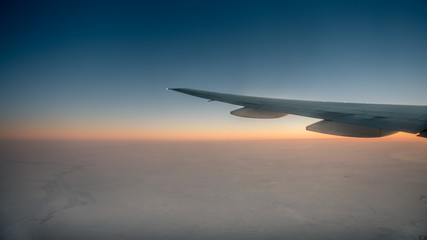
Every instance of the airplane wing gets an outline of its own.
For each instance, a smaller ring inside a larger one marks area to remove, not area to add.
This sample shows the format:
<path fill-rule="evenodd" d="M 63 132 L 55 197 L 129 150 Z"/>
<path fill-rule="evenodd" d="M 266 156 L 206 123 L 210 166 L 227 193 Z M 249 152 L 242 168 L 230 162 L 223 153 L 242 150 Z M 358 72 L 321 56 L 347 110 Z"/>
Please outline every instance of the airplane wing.
<path fill-rule="evenodd" d="M 284 116 L 290 114 L 320 119 L 322 120 L 306 127 L 307 130 L 322 133 L 342 136 L 355 137 L 380 137 L 389 135 L 398 132 L 417 133 L 421 137 L 427 137 L 427 106 L 403 105 L 373 104 L 334 102 L 312 101 L 280 99 L 249 96 L 221 93 L 190 89 L 182 88 L 172 88 L 171 90 L 214 101 L 223 102 L 244 107 L 231 112 L 233 115 L 252 118 L 275 118 Z"/>

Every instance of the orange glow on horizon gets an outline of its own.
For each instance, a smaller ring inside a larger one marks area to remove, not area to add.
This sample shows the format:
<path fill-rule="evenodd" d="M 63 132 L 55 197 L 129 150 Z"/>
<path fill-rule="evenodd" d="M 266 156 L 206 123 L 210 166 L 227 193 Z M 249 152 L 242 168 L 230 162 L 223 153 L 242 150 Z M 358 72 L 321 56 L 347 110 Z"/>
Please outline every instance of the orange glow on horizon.
<path fill-rule="evenodd" d="M 49 140 L 129 140 L 149 140 L 160 141 L 164 140 L 169 141 L 187 141 L 198 140 L 202 141 L 217 140 L 263 140 L 294 139 L 335 139 L 339 138 L 352 139 L 356 139 L 310 132 L 303 129 L 273 129 L 269 128 L 261 129 L 252 129 L 250 130 L 243 128 L 238 129 L 230 127 L 223 127 L 200 129 L 190 130 L 186 128 L 141 128 L 131 127 L 118 129 L 113 127 L 109 128 L 105 126 L 93 126 L 89 128 L 80 126 L 56 127 L 41 127 L 29 126 L 27 127 L 0 129 L 0 139 L 7 140 L 36 140 L 40 139 Z M 371 139 L 391 140 L 420 141 L 425 141 L 425 139 L 418 137 L 414 134 L 398 133 L 393 135 L 381 138 L 375 138 Z"/>

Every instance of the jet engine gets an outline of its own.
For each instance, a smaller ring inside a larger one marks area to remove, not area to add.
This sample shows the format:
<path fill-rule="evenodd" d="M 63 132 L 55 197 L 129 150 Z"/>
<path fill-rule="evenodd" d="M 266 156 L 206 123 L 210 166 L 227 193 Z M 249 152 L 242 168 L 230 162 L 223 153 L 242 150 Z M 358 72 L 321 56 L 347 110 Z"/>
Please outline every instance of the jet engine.
<path fill-rule="evenodd" d="M 306 130 L 316 132 L 333 135 L 352 137 L 367 138 L 381 137 L 390 135 L 396 133 L 396 131 L 389 130 L 380 128 L 375 128 L 362 126 L 332 121 L 326 120 L 322 120 L 306 127 Z"/>

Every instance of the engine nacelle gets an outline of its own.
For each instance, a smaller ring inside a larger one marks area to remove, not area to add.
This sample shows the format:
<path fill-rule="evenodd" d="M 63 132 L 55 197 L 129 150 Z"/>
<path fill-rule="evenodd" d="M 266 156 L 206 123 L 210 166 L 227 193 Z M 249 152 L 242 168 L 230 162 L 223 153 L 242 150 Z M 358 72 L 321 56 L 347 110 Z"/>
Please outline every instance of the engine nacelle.
<path fill-rule="evenodd" d="M 396 131 L 389 130 L 385 129 L 368 127 L 350 124 L 344 123 L 325 120 L 322 120 L 306 127 L 306 130 L 316 132 L 327 134 L 342 136 L 352 137 L 367 138 L 381 137 L 390 135 L 396 133 Z"/>
<path fill-rule="evenodd" d="M 268 119 L 279 118 L 285 116 L 289 114 L 286 114 L 278 112 L 274 112 L 257 109 L 249 108 L 245 107 L 230 112 L 231 114 L 236 116 L 249 118 Z"/>
<path fill-rule="evenodd" d="M 416 136 L 421 137 L 427 138 L 427 129 L 424 129 L 424 130 L 420 132 L 420 133 Z"/>

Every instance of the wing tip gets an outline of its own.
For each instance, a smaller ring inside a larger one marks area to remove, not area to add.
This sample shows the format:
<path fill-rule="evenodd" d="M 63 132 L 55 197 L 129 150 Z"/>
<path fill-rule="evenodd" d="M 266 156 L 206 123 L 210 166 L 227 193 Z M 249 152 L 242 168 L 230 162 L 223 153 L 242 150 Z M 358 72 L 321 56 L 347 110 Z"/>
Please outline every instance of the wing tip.
<path fill-rule="evenodd" d="M 178 92 L 186 93 L 190 90 L 189 89 L 183 88 L 166 88 L 166 90 L 170 90 Z"/>
<path fill-rule="evenodd" d="M 166 91 L 172 90 L 173 91 L 178 91 L 182 88 L 166 88 Z"/>

